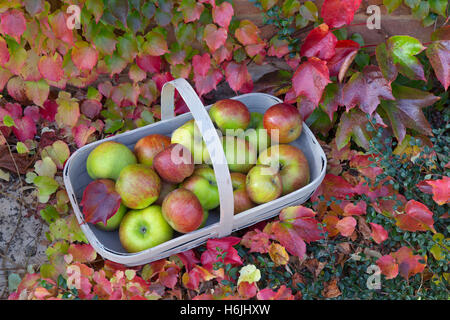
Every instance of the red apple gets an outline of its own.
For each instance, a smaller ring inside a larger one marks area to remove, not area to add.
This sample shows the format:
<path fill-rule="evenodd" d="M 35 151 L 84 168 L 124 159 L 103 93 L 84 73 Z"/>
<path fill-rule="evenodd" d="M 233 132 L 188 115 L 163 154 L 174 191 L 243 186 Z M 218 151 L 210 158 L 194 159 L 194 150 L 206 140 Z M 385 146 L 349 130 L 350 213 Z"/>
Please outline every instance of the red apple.
<path fill-rule="evenodd" d="M 180 183 L 186 178 L 192 175 L 195 167 L 192 155 L 189 150 L 184 146 L 180 144 L 171 144 L 171 145 L 159 153 L 154 157 L 153 163 L 153 167 L 157 172 L 162 179 L 168 182 L 173 183 Z"/>
<path fill-rule="evenodd" d="M 134 148 L 134 151 L 139 163 L 146 164 L 144 165 L 152 166 L 154 157 L 160 152 L 167 148 L 171 143 L 171 138 L 160 134 L 152 134 L 147 136 L 140 139 L 136 144 Z"/>
<path fill-rule="evenodd" d="M 298 148 L 294 146 L 286 144 L 281 144 L 272 146 L 262 152 L 261 153 L 258 158 L 258 164 L 268 165 L 278 169 L 282 180 L 283 190 L 283 195 L 284 195 L 301 188 L 310 182 L 310 172 L 308 162 L 303 152 Z"/>
<path fill-rule="evenodd" d="M 156 201 L 159 195 L 161 187 L 161 180 L 154 170 L 143 164 L 131 164 L 122 169 L 116 182 L 116 190 L 121 197 L 123 204 L 127 207 L 133 209 L 143 209 Z"/>
<path fill-rule="evenodd" d="M 250 122 L 250 113 L 246 105 L 241 102 L 237 100 L 231 99 L 224 99 L 219 101 L 218 101 L 212 105 L 209 111 L 209 114 L 212 120 L 223 133 L 225 134 L 228 129 L 234 130 L 239 129 L 245 130 L 248 126 Z"/>
<path fill-rule="evenodd" d="M 181 233 L 187 233 L 198 229 L 204 221 L 204 211 L 200 202 L 193 192 L 183 188 L 178 188 L 167 195 L 162 204 L 162 213 L 164 218 L 173 229 Z"/>
<path fill-rule="evenodd" d="M 287 103 L 279 103 L 272 106 L 264 112 L 263 123 L 264 127 L 268 132 L 272 140 L 272 141 L 280 143 L 289 143 L 297 139 L 300 135 L 302 131 L 302 126 L 303 120 L 297 108 Z"/>
<path fill-rule="evenodd" d="M 250 198 L 247 193 L 246 188 L 246 175 L 241 173 L 234 172 L 230 174 L 231 176 L 233 190 L 234 204 L 234 215 L 247 210 L 255 206 L 255 205 Z"/>

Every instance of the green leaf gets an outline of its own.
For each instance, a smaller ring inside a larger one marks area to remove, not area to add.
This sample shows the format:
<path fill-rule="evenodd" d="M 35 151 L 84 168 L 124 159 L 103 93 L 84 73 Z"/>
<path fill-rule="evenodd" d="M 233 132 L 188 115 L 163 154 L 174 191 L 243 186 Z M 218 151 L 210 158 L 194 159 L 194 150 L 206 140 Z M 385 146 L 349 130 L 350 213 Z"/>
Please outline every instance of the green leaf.
<path fill-rule="evenodd" d="M 299 11 L 300 7 L 300 2 L 297 0 L 285 0 L 283 3 L 282 8 L 282 12 L 285 17 L 289 17 L 294 15 L 295 13 Z"/>
<path fill-rule="evenodd" d="M 14 119 L 10 116 L 9 115 L 5 115 L 3 119 L 3 124 L 7 127 L 14 127 L 15 125 Z"/>
<path fill-rule="evenodd" d="M 338 150 L 339 150 L 346 146 L 350 141 L 352 139 L 360 146 L 368 150 L 369 146 L 370 136 L 366 128 L 368 121 L 366 114 L 357 108 L 353 108 L 348 112 L 343 113 L 339 122 L 336 134 L 336 142 Z"/>
<path fill-rule="evenodd" d="M 448 0 L 429 0 L 430 10 L 430 11 L 442 16 L 443 16 L 445 19 L 447 15 L 446 14 L 448 4 Z"/>
<path fill-rule="evenodd" d="M 29 150 L 27 146 L 22 142 L 19 141 L 16 146 L 16 149 L 19 154 L 24 154 L 29 152 Z"/>
<path fill-rule="evenodd" d="M 404 0 L 405 5 L 412 9 L 416 8 L 419 4 L 421 0 Z"/>
<path fill-rule="evenodd" d="M 48 96 L 50 92 L 50 87 L 48 83 L 43 79 L 40 80 L 35 82 L 36 81 L 25 81 L 25 89 L 27 97 L 35 104 L 42 107 L 44 103 L 48 98 Z"/>
<path fill-rule="evenodd" d="M 299 12 L 302 16 L 304 18 L 310 21 L 317 21 L 318 17 L 318 10 L 315 4 L 311 1 L 307 1 L 300 6 L 299 11 Z"/>
<path fill-rule="evenodd" d="M 402 2 L 402 0 L 383 0 L 383 3 L 386 7 L 388 11 L 388 13 L 391 13 L 399 7 Z"/>
<path fill-rule="evenodd" d="M 41 203 L 46 203 L 51 195 L 56 192 L 59 187 L 59 184 L 52 178 L 45 176 L 37 176 L 33 181 L 34 185 L 35 184 L 39 191 L 38 198 Z"/>
<path fill-rule="evenodd" d="M 129 9 L 128 2 L 127 0 L 110 0 L 106 3 L 108 3 L 108 7 L 111 12 L 112 15 L 121 22 L 122 22 L 123 26 L 127 27 L 127 18 Z"/>
<path fill-rule="evenodd" d="M 422 80 L 426 81 L 423 67 L 419 61 L 415 56 L 424 50 L 425 48 L 420 41 L 412 37 L 408 36 L 394 36 L 390 37 L 387 41 L 387 51 L 389 56 L 392 60 L 392 63 L 396 65 L 400 73 L 413 80 Z"/>
<path fill-rule="evenodd" d="M 58 212 L 53 206 L 49 205 L 47 205 L 45 209 L 40 210 L 40 214 L 43 219 L 49 224 L 50 224 L 56 221 L 60 216 Z"/>
<path fill-rule="evenodd" d="M 85 4 L 88 11 L 92 13 L 93 14 L 96 21 L 96 23 L 98 23 L 103 14 L 104 6 L 103 1 L 101 0 L 87 0 Z"/>
<path fill-rule="evenodd" d="M 417 7 L 413 9 L 412 10 L 412 14 L 416 19 L 421 20 L 425 18 L 426 18 L 429 13 L 430 9 L 430 3 L 427 1 L 421 1 Z"/>

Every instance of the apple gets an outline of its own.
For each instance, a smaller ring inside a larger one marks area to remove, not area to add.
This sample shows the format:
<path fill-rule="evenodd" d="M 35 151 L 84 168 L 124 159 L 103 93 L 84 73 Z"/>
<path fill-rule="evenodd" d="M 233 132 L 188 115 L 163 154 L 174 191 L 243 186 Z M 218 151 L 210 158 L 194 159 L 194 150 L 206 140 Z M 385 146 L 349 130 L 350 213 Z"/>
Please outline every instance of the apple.
<path fill-rule="evenodd" d="M 250 169 L 250 168 L 256 164 L 257 156 L 256 150 L 254 146 L 244 139 L 236 136 L 222 136 L 222 142 L 223 148 L 228 165 L 230 171 L 234 172 L 247 173 Z"/>
<path fill-rule="evenodd" d="M 271 145 L 271 140 L 269 135 L 263 124 L 263 114 L 256 112 L 251 112 L 251 120 L 249 125 L 247 129 L 244 133 L 245 139 L 251 143 L 255 147 L 258 154 L 267 148 Z"/>
<path fill-rule="evenodd" d="M 173 229 L 181 233 L 187 233 L 195 230 L 199 228 L 203 222 L 204 218 L 204 211 L 199 200 L 192 191 L 182 188 L 178 188 L 168 194 L 164 200 L 162 206 L 162 213 L 164 218 Z"/>
<path fill-rule="evenodd" d="M 207 163 L 210 161 L 210 157 L 204 141 L 197 125 L 193 119 L 188 121 L 174 131 L 171 136 L 171 143 L 173 144 L 177 143 L 181 144 L 187 148 L 191 153 L 194 159 L 195 164 Z"/>
<path fill-rule="evenodd" d="M 201 225 L 197 228 L 199 229 L 203 228 L 205 226 L 209 216 L 209 212 L 207 210 L 203 209 L 203 219 Z"/>
<path fill-rule="evenodd" d="M 127 252 L 133 253 L 145 250 L 156 246 L 173 238 L 173 230 L 163 217 L 161 206 L 156 205 L 152 205 L 143 209 L 137 210 L 130 210 L 121 221 L 119 228 L 119 238 L 122 245 Z"/>
<path fill-rule="evenodd" d="M 254 203 L 260 204 L 268 202 L 278 198 L 282 193 L 282 181 L 280 175 L 277 170 L 270 166 L 264 165 L 255 165 L 248 173 L 246 177 L 246 190 L 249 197 Z"/>
<path fill-rule="evenodd" d="M 250 113 L 246 105 L 238 100 L 230 99 L 224 99 L 220 100 L 213 104 L 209 110 L 209 115 L 212 120 L 221 131 L 225 134 L 227 130 L 233 130 L 240 129 L 245 130 L 248 126 L 250 122 Z"/>
<path fill-rule="evenodd" d="M 297 139 L 300 135 L 302 131 L 302 126 L 303 120 L 297 108 L 292 105 L 285 103 L 277 103 L 265 111 L 263 118 L 263 123 L 264 127 L 268 132 L 272 140 L 272 141 L 280 143 L 289 143 Z"/>
<path fill-rule="evenodd" d="M 100 144 L 92 150 L 88 156 L 86 163 L 87 174 L 93 179 L 108 179 L 117 180 L 121 170 L 128 165 L 137 163 L 136 155 L 125 145 L 114 141 L 107 141 Z"/>
<path fill-rule="evenodd" d="M 186 178 L 192 175 L 195 167 L 193 158 L 191 153 L 188 148 L 180 144 L 172 144 L 159 153 L 154 157 L 153 163 L 153 167 L 162 179 L 170 183 L 180 183 Z"/>
<path fill-rule="evenodd" d="M 153 159 L 156 155 L 167 147 L 171 144 L 171 138 L 160 134 L 152 134 L 142 138 L 138 141 L 134 147 L 134 151 L 136 155 L 138 162 L 147 165 L 151 167 L 153 163 Z"/>
<path fill-rule="evenodd" d="M 195 170 L 192 176 L 186 179 L 180 186 L 191 191 L 196 195 L 200 202 L 202 206 L 205 210 L 211 210 L 219 206 L 219 194 L 214 172 L 214 170 L 210 167 L 203 167 Z"/>
<path fill-rule="evenodd" d="M 247 193 L 246 188 L 246 175 L 241 173 L 233 172 L 232 171 L 231 176 L 233 190 L 234 204 L 234 215 L 247 210 L 255 206 L 255 205 L 250 198 Z"/>
<path fill-rule="evenodd" d="M 119 228 L 119 226 L 128 209 L 123 203 L 121 203 L 119 208 L 114 215 L 109 218 L 106 222 L 106 226 L 103 222 L 99 222 L 94 225 L 100 229 L 106 231 L 113 231 Z"/>
<path fill-rule="evenodd" d="M 116 190 L 121 197 L 123 204 L 129 208 L 134 209 L 142 209 L 154 203 L 159 197 L 161 186 L 161 182 L 160 178 L 154 170 L 143 164 L 132 164 L 125 167 L 121 172 L 116 182 Z"/>
<path fill-rule="evenodd" d="M 265 150 L 259 155 L 257 163 L 271 166 L 275 168 L 279 171 L 282 180 L 283 190 L 283 195 L 284 195 L 301 188 L 309 183 L 310 177 L 310 172 L 308 162 L 303 152 L 298 148 L 292 145 L 284 144 L 280 144 L 271 147 Z"/>
<path fill-rule="evenodd" d="M 171 191 L 175 190 L 178 186 L 177 184 L 166 182 L 168 181 L 161 180 L 161 190 L 158 198 L 155 202 L 154 204 L 158 205 L 162 205 L 162 203 L 164 199 Z"/>

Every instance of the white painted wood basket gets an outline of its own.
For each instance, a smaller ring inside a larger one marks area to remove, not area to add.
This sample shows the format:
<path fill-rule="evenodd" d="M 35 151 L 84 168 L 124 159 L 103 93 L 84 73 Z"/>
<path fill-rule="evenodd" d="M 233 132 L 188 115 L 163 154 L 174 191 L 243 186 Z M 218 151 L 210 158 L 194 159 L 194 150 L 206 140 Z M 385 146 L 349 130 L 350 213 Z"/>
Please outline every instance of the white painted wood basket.
<path fill-rule="evenodd" d="M 301 204 L 308 200 L 323 180 L 326 170 L 327 160 L 323 150 L 311 131 L 304 122 L 301 136 L 291 144 L 302 149 L 308 161 L 310 170 L 310 183 L 302 188 L 267 203 L 259 205 L 234 216 L 233 192 L 230 174 L 223 149 L 214 147 L 221 143 L 218 134 L 209 134 L 206 138 L 205 133 L 216 132 L 207 111 L 210 106 L 205 107 L 194 90 L 185 79 L 177 79 L 164 84 L 161 95 L 161 121 L 133 130 L 88 144 L 74 152 L 65 164 L 63 175 L 65 186 L 75 213 L 82 230 L 92 246 L 103 258 L 129 266 L 136 266 L 151 262 L 199 246 L 211 238 L 224 237 L 237 230 L 245 228 L 262 221 L 278 215 L 282 208 Z M 122 246 L 119 240 L 118 231 L 109 232 L 100 230 L 90 223 L 86 223 L 79 204 L 85 187 L 92 181 L 86 170 L 86 161 L 89 154 L 95 147 L 106 141 L 112 140 L 124 144 L 133 150 L 135 143 L 140 139 L 148 135 L 157 133 L 170 136 L 173 131 L 192 118 L 198 123 L 204 140 L 210 155 L 217 182 L 220 195 L 220 205 L 218 209 L 211 211 L 205 226 L 198 230 L 185 234 L 175 233 L 174 238 L 152 248 L 136 253 L 128 253 Z M 262 93 L 250 93 L 231 98 L 243 102 L 251 112 L 264 113 L 269 107 L 282 101 L 276 97 Z M 189 107 L 190 112 L 174 117 L 174 92 L 175 88 Z"/>

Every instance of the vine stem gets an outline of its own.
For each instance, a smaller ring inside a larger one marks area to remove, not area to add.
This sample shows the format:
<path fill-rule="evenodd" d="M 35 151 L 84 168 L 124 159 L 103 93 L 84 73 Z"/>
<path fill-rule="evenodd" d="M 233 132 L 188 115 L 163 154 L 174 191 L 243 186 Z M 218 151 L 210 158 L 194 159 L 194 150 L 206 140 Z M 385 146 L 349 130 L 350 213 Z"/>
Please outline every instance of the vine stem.
<path fill-rule="evenodd" d="M 366 23 L 358 23 L 354 24 L 344 25 L 340 27 L 337 27 L 329 30 L 332 32 L 336 30 L 337 30 L 348 27 L 359 26 L 364 26 L 368 24 Z"/>

